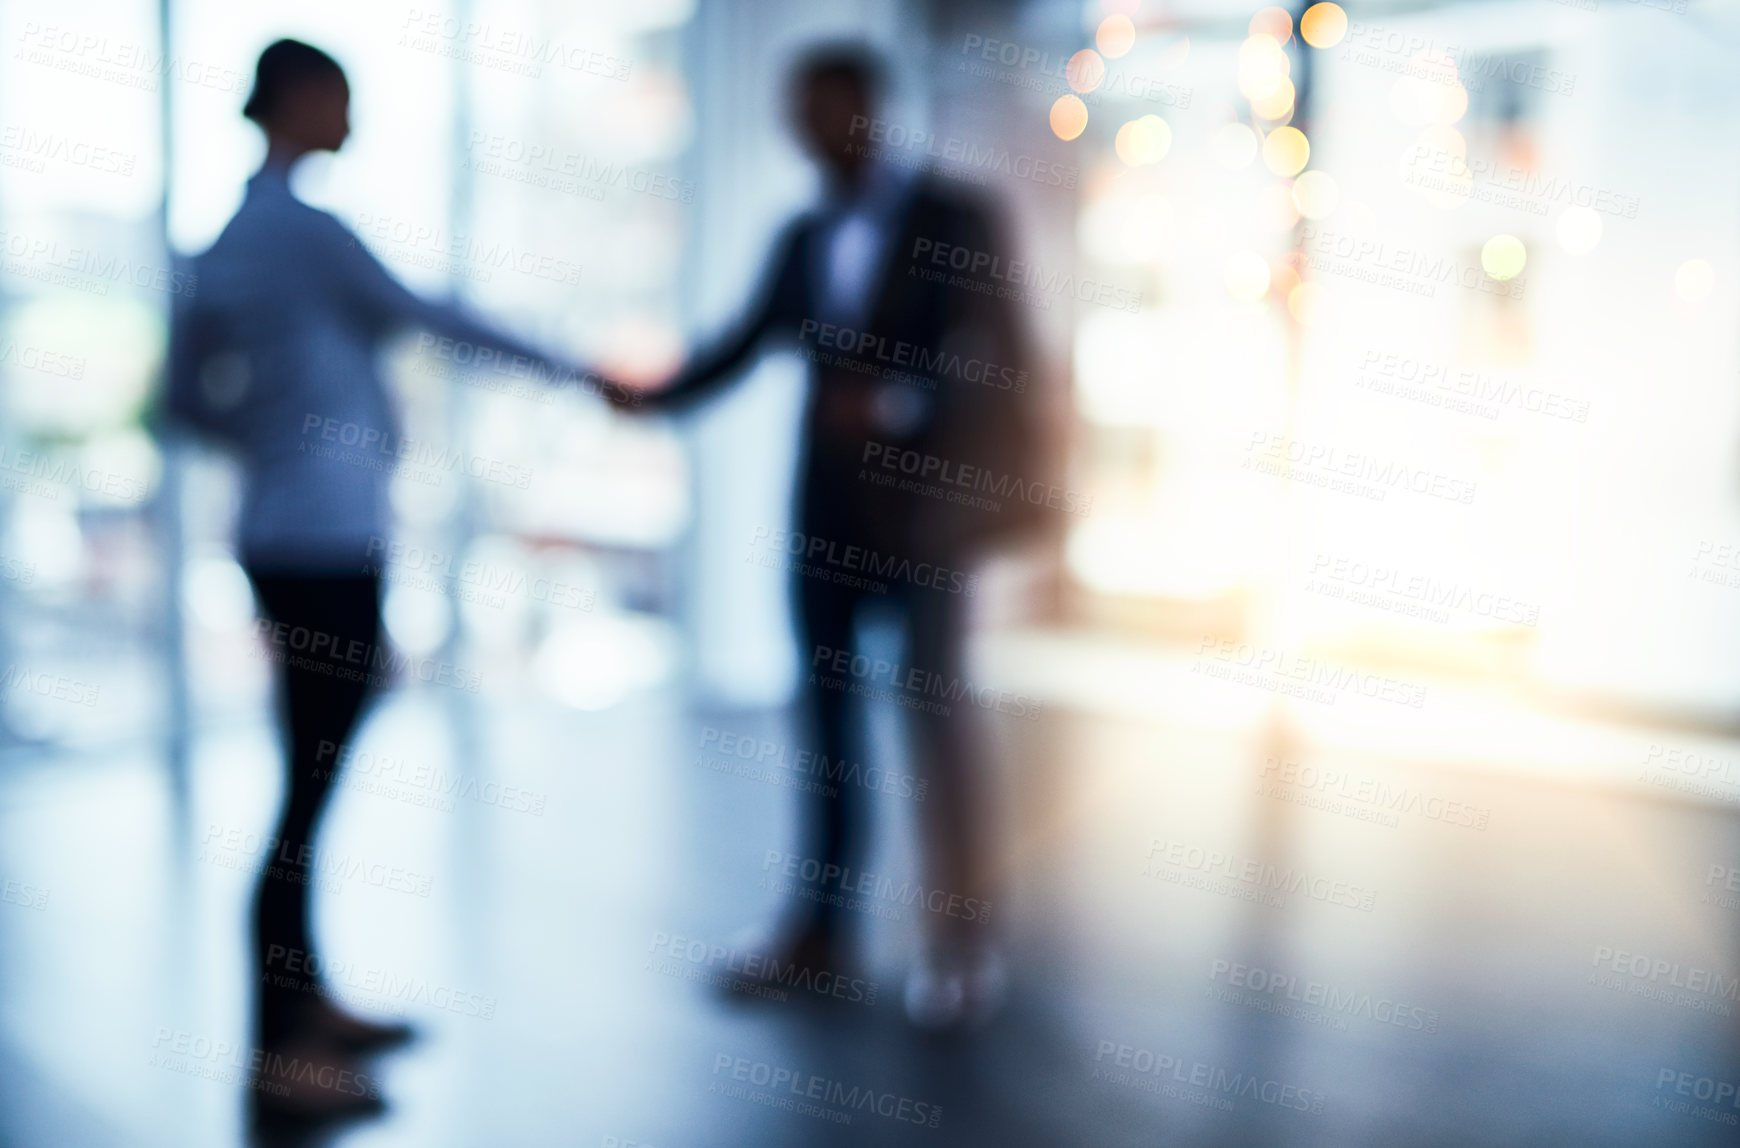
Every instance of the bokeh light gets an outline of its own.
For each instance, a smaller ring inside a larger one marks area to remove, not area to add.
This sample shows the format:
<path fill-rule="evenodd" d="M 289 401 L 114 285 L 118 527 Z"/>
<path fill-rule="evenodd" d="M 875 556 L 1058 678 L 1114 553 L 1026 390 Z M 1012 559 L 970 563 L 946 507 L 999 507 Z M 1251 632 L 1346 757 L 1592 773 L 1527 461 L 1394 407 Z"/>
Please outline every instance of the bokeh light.
<path fill-rule="evenodd" d="M 1114 151 L 1124 164 L 1132 167 L 1144 165 L 1150 162 L 1151 145 L 1147 128 L 1136 121 L 1129 121 L 1119 128 L 1114 141 Z"/>
<path fill-rule="evenodd" d="M 1270 36 L 1280 44 L 1285 44 L 1292 36 L 1292 21 L 1289 11 L 1277 6 L 1270 6 L 1262 9 L 1253 15 L 1248 30 L 1251 35 L 1260 34 Z"/>
<path fill-rule="evenodd" d="M 1389 92 L 1389 104 L 1396 119 L 1407 126 L 1422 127 L 1432 124 L 1453 124 L 1465 116 L 1468 106 L 1468 93 L 1458 79 L 1458 68 L 1454 58 L 1442 51 L 1418 52 L 1410 59 L 1406 73 L 1395 81 Z"/>
<path fill-rule="evenodd" d="M 1066 78 L 1069 85 L 1076 93 L 1091 93 L 1103 82 L 1106 72 L 1106 65 L 1100 55 L 1092 49 L 1081 49 L 1072 56 L 1066 68 Z"/>
<path fill-rule="evenodd" d="M 1153 159 L 1149 162 L 1157 162 L 1165 157 L 1170 150 L 1173 137 L 1172 128 L 1163 118 L 1156 114 L 1149 113 L 1139 117 L 1137 122 L 1146 126 L 1153 144 Z"/>
<path fill-rule="evenodd" d="M 1310 151 L 1309 142 L 1304 134 L 1294 127 L 1279 127 L 1263 140 L 1262 151 L 1265 164 L 1273 174 L 1291 178 L 1304 169 L 1309 160 Z"/>
<path fill-rule="evenodd" d="M 1729 911 L 1740 787 L 1740 538 L 1731 473 L 1737 282 L 1715 282 L 1736 189 L 1720 146 L 1740 12 L 1703 0 L 1690 21 L 1578 0 L 1511 5 L 1377 4 L 1212 4 L 1141 0 L 802 9 L 746 2 L 728 36 L 698 0 L 480 0 L 417 8 L 395 43 L 355 0 L 19 0 L 0 151 L 0 590 L 1 680 L 0 954 L 13 976 L 3 1059 L 27 1084 L 0 1126 L 66 1145 L 96 1125 L 130 1141 L 223 1142 L 272 1090 L 168 1075 L 146 1044 L 248 1036 L 246 877 L 186 833 L 268 822 L 278 798 L 273 666 L 247 570 L 252 460 L 156 418 L 169 375 L 239 431 L 256 418 L 310 444 L 309 406 L 249 408 L 248 354 L 165 362 L 171 320 L 212 318 L 246 340 L 272 270 L 239 266 L 175 283 L 238 203 L 266 145 L 236 107 L 258 48 L 288 30 L 342 56 L 356 85 L 354 142 L 299 169 L 294 183 L 397 274 L 594 376 L 400 334 L 360 380 L 392 404 L 327 402 L 320 423 L 369 417 L 419 454 L 391 472 L 327 460 L 378 495 L 387 664 L 460 671 L 476 695 L 408 675 L 348 737 L 362 764 L 435 776 L 466 805 L 443 817 L 412 793 L 348 799 L 322 844 L 451 880 L 431 902 L 329 885 L 322 911 L 338 955 L 532 1002 L 492 1033 L 403 1002 L 432 1040 L 392 1067 L 394 1116 L 356 1135 L 389 1148 L 464 1110 L 472 1141 L 551 1141 L 574 1133 L 562 1090 L 491 1090 L 548 1072 L 548 1045 L 599 1061 L 597 1127 L 667 1143 L 801 1141 L 804 1119 L 706 1095 L 700 1049 L 949 1107 L 956 1143 L 1135 1140 L 1356 1142 L 1379 1126 L 1402 1142 L 1529 1143 L 1546 1127 L 1634 1126 L 1664 1140 L 1717 1142 L 1686 1089 L 1740 1081 L 1740 1032 L 1714 1022 L 1716 993 L 1626 972 L 1621 946 L 1734 989 L 1740 950 Z M 936 689 L 970 696 L 989 785 L 937 796 L 983 817 L 984 849 L 953 850 L 947 807 L 899 802 L 864 828 L 889 875 L 1002 902 L 1008 936 L 927 952 L 925 921 L 879 922 L 840 950 L 914 989 L 863 1025 L 725 1027 L 720 1002 L 672 981 L 691 960 L 582 984 L 563 962 L 586 939 L 792 921 L 806 890 L 768 883 L 756 855 L 812 863 L 775 769 L 727 779 L 731 744 L 797 758 L 815 738 L 787 720 L 814 684 L 876 691 L 903 651 L 934 671 L 867 715 L 855 768 L 924 775 Z M 772 237 L 838 239 L 829 267 L 797 267 L 810 347 L 857 349 L 833 367 L 756 345 L 704 414 L 645 418 L 742 305 Z M 862 682 L 819 681 L 791 595 L 860 600 L 867 569 L 976 558 L 986 553 L 970 644 L 910 647 L 909 591 L 840 643 Z M 898 98 L 850 135 L 887 168 L 863 186 L 795 151 L 776 66 L 819 34 L 883 57 Z M 878 443 L 885 472 L 853 483 L 913 521 L 781 520 L 840 429 Z M 1216 984 L 1221 971 L 1289 967 L 1347 1004 L 1271 1025 Z M 1213 1068 L 1194 1105 L 1150 1104 L 1102 1060 L 1145 1043 Z M 621 849 L 578 850 L 604 809 L 617 839 L 717 859 L 698 924 L 666 858 L 607 871 Z M 944 445 L 907 441 L 930 407 L 966 389 L 1036 432 L 1020 445 L 969 410 Z M 807 375 L 876 372 L 829 427 L 799 417 Z M 1033 545 L 990 547 L 1009 489 L 1045 505 Z M 929 171 L 964 193 L 943 223 L 895 219 Z M 994 1060 L 971 1033 L 912 1057 L 941 1011 L 996 1025 Z M 1328 1100 L 1298 1119 L 1232 1094 L 1242 1082 Z M 87 710 L 30 690 L 77 678 L 103 686 Z M 1014 1130 L 999 1097 L 1044 1094 L 1046 1119 Z M 959 491 L 870 483 L 922 465 Z M 1382 1024 L 1383 996 L 1396 1023 L 1448 1016 L 1436 1038 Z M 597 375 L 630 384 L 645 410 L 619 410 Z M 4 902 L 52 886 L 46 913 Z M 1033 1009 L 1041 979 L 1073 990 Z M 993 1018 L 1006 971 L 1015 1007 Z"/>
<path fill-rule="evenodd" d="M 1333 177 L 1323 171 L 1315 170 L 1306 172 L 1299 176 L 1293 185 L 1291 194 L 1294 205 L 1302 216 L 1315 220 L 1323 219 L 1333 214 L 1339 204 L 1340 196 L 1339 187 Z"/>
<path fill-rule="evenodd" d="M 1223 279 L 1229 293 L 1241 301 L 1257 301 L 1267 293 L 1271 275 L 1269 264 L 1261 256 L 1248 251 L 1233 254 L 1224 266 Z"/>
<path fill-rule="evenodd" d="M 1275 37 L 1266 34 L 1255 34 L 1241 44 L 1238 55 L 1238 88 L 1249 99 L 1256 100 L 1271 96 L 1290 75 L 1290 59 Z"/>
<path fill-rule="evenodd" d="M 1319 283 L 1303 282 L 1290 291 L 1287 300 L 1287 309 L 1295 320 L 1304 325 L 1310 325 L 1320 318 L 1326 306 L 1326 290 Z"/>
<path fill-rule="evenodd" d="M 1049 123 L 1052 130 L 1059 139 L 1069 141 L 1076 139 L 1085 129 L 1088 119 L 1088 109 L 1080 98 L 1072 94 L 1065 94 L 1055 101 L 1049 113 Z"/>
<path fill-rule="evenodd" d="M 1587 254 L 1597 246 L 1603 234 L 1603 225 L 1600 215 L 1588 206 L 1574 205 L 1565 209 L 1557 221 L 1556 234 L 1562 249 L 1573 255 Z"/>
<path fill-rule="evenodd" d="M 1301 281 L 1298 271 L 1292 264 L 1279 259 L 1270 265 L 1270 284 L 1267 293 L 1273 302 L 1284 305 Z"/>
<path fill-rule="evenodd" d="M 1435 112 L 1435 122 L 1446 125 L 1453 124 L 1459 121 L 1466 115 L 1469 104 L 1469 95 L 1465 86 L 1459 82 L 1443 85 L 1443 92 Z"/>
<path fill-rule="evenodd" d="M 1129 52 L 1134 44 L 1136 33 L 1135 26 L 1127 15 L 1113 14 L 1105 18 L 1100 24 L 1096 33 L 1096 45 L 1101 54 L 1109 59 L 1120 58 Z"/>
<path fill-rule="evenodd" d="M 1676 271 L 1674 282 L 1675 292 L 1681 300 L 1693 304 L 1700 304 L 1706 301 L 1714 291 L 1714 267 L 1707 259 L 1695 258 L 1681 264 Z"/>
<path fill-rule="evenodd" d="M 1284 121 L 1292 117 L 1296 96 L 1295 87 L 1290 79 L 1284 79 L 1268 96 L 1251 99 L 1252 110 L 1257 116 L 1270 121 Z"/>
<path fill-rule="evenodd" d="M 1252 129 L 1242 123 L 1234 122 L 1221 127 L 1213 137 L 1212 146 L 1217 162 L 1230 170 L 1240 170 L 1250 165 L 1258 149 L 1258 137 Z"/>
<path fill-rule="evenodd" d="M 1483 246 L 1481 252 L 1481 266 L 1492 279 L 1504 281 L 1513 279 L 1523 271 L 1527 261 L 1526 247 L 1520 239 L 1507 233 L 1491 237 Z"/>
<path fill-rule="evenodd" d="M 1128 122 L 1121 127 L 1116 136 L 1114 148 L 1121 161 L 1131 167 L 1155 164 L 1170 150 L 1172 139 L 1171 127 L 1159 116 L 1150 114 Z"/>
<path fill-rule="evenodd" d="M 1320 2 L 1307 9 L 1300 19 L 1300 36 L 1311 46 L 1320 49 L 1332 48 L 1341 41 L 1347 31 L 1348 21 L 1345 11 L 1337 4 L 1330 2 Z"/>

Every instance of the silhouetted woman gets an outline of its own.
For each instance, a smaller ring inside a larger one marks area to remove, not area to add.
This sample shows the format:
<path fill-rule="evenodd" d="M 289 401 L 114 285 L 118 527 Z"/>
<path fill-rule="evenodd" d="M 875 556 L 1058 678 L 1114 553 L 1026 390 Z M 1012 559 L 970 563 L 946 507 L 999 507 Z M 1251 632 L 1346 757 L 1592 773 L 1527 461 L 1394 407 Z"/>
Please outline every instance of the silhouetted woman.
<path fill-rule="evenodd" d="M 254 969 L 258 980 L 258 1102 L 265 1108 L 314 1118 L 377 1107 L 373 1087 L 339 1075 L 357 1052 L 398 1042 L 410 1034 L 403 1026 L 371 1023 L 342 1011 L 323 986 L 310 925 L 313 842 L 342 757 L 377 666 L 379 578 L 370 572 L 369 542 L 387 534 L 387 494 L 400 428 L 376 361 L 385 338 L 417 325 L 463 342 L 548 364 L 547 357 L 449 306 L 423 301 L 400 285 L 337 218 L 297 201 L 287 183 L 291 167 L 306 153 L 339 149 L 348 135 L 348 85 L 340 67 L 328 54 L 295 40 L 278 40 L 262 52 L 245 114 L 265 131 L 269 151 L 240 208 L 212 247 L 195 261 L 198 292 L 174 317 L 170 362 L 171 411 L 228 442 L 241 457 L 246 480 L 238 549 L 265 616 L 269 655 L 281 665 L 289 790 L 254 905 Z M 339 1071 L 306 1073 L 307 1064 Z"/>

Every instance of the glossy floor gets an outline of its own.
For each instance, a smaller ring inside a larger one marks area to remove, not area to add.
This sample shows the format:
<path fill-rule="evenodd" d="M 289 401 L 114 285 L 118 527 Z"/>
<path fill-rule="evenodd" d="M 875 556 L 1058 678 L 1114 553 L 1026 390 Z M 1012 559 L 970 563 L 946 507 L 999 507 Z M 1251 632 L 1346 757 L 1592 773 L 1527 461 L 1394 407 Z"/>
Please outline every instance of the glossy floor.
<path fill-rule="evenodd" d="M 427 690 L 394 694 L 369 720 L 323 842 L 318 920 L 334 975 L 360 1008 L 410 1015 L 423 1039 L 378 1063 L 391 1105 L 385 1117 L 310 1142 L 363 1146 L 1084 1145 L 1722 1145 L 1740 1133 L 1732 1086 L 1740 1081 L 1740 894 L 1726 890 L 1740 859 L 1740 804 L 1502 760 L 1487 749 L 1346 745 L 1264 704 L 1216 723 L 1054 702 L 1037 722 L 1000 718 L 997 809 L 1005 878 L 990 915 L 1013 972 L 1013 997 L 999 1020 L 967 1038 L 927 1039 L 903 1022 L 899 992 L 926 912 L 885 891 L 862 911 L 864 979 L 876 982 L 876 1001 L 731 1002 L 703 981 L 690 944 L 725 945 L 788 898 L 768 853 L 790 848 L 793 771 L 716 769 L 725 735 L 800 745 L 786 714 L 701 714 L 676 695 L 649 695 L 597 714 Z M 272 743 L 258 707 L 204 729 L 183 799 L 149 745 L 10 753 L 0 771 L 0 1131 L 7 1146 L 244 1144 L 238 1051 L 247 1045 L 242 915 L 278 790 Z M 912 799 L 881 793 L 872 872 L 914 882 Z M 1577 737 L 1649 748 L 1673 736 L 1567 723 L 1548 748 Z M 832 1115 L 769 1102 L 816 1077 Z M 872 723 L 879 754 L 896 761 L 899 745 L 886 713 Z"/>

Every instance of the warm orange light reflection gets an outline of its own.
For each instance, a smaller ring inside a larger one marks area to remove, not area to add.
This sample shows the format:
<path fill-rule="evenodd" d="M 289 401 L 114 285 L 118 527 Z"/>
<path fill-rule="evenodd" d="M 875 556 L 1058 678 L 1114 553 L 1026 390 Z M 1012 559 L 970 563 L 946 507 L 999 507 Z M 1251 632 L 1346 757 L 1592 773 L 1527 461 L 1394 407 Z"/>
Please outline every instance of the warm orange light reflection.
<path fill-rule="evenodd" d="M 1301 283 L 1298 271 L 1289 263 L 1279 260 L 1271 265 L 1271 279 L 1268 294 L 1274 302 L 1285 304 Z"/>
<path fill-rule="evenodd" d="M 1135 26 L 1128 16 L 1116 14 L 1107 17 L 1101 22 L 1096 33 L 1096 45 L 1101 53 L 1109 60 L 1121 57 L 1128 53 L 1133 46 L 1136 34 Z"/>
<path fill-rule="evenodd" d="M 1103 82 L 1106 71 L 1106 65 L 1098 53 L 1091 49 L 1082 49 L 1072 56 L 1066 68 L 1066 78 L 1069 85 L 1076 93 L 1091 93 Z"/>
<path fill-rule="evenodd" d="M 1088 119 L 1088 110 L 1079 97 L 1066 93 L 1055 101 L 1049 113 L 1049 123 L 1052 130 L 1059 139 L 1067 141 L 1077 139 L 1085 129 Z"/>
<path fill-rule="evenodd" d="M 1273 37 L 1279 44 L 1284 44 L 1292 37 L 1292 22 L 1290 12 L 1278 6 L 1269 6 L 1258 11 L 1251 19 L 1248 30 L 1252 34 L 1263 34 Z"/>
<path fill-rule="evenodd" d="M 1248 251 L 1236 253 L 1228 259 L 1223 270 L 1223 280 L 1230 294 L 1243 301 L 1255 301 L 1261 299 L 1269 288 L 1271 271 L 1269 265 L 1260 255 Z"/>
<path fill-rule="evenodd" d="M 1345 11 L 1337 4 L 1332 2 L 1322 2 L 1312 5 L 1302 16 L 1300 22 L 1300 34 L 1307 43 L 1318 49 L 1328 49 L 1339 43 L 1346 33 L 1348 22 Z"/>
<path fill-rule="evenodd" d="M 1251 35 L 1241 44 L 1238 54 L 1238 85 L 1241 93 L 1251 100 L 1263 99 L 1273 94 L 1290 75 L 1290 59 L 1276 38 L 1265 33 Z"/>
<path fill-rule="evenodd" d="M 1281 127 L 1270 133 L 1263 143 L 1262 151 L 1265 164 L 1274 174 L 1286 177 L 1292 177 L 1304 169 L 1309 159 L 1310 149 L 1308 141 L 1303 133 L 1293 127 Z"/>
<path fill-rule="evenodd" d="M 1159 36 L 1159 41 L 1162 45 L 1157 58 L 1159 66 L 1167 69 L 1181 67 L 1187 60 L 1190 53 L 1190 41 L 1188 35 L 1178 34 L 1169 34 Z M 1155 35 L 1151 32 L 1150 37 Z"/>
<path fill-rule="evenodd" d="M 1258 116 L 1269 121 L 1285 121 L 1292 116 L 1296 95 L 1294 85 L 1290 79 L 1283 79 L 1278 87 L 1267 96 L 1251 100 L 1252 111 Z"/>
<path fill-rule="evenodd" d="M 1295 320 L 1304 325 L 1309 325 L 1315 322 L 1321 317 L 1325 304 L 1325 290 L 1319 283 L 1303 282 L 1291 290 L 1287 299 L 1288 310 Z"/>
<path fill-rule="evenodd" d="M 1119 129 L 1114 146 L 1118 156 L 1127 166 L 1141 166 L 1157 163 L 1170 149 L 1172 134 L 1169 125 L 1158 116 L 1150 114 L 1128 122 Z"/>

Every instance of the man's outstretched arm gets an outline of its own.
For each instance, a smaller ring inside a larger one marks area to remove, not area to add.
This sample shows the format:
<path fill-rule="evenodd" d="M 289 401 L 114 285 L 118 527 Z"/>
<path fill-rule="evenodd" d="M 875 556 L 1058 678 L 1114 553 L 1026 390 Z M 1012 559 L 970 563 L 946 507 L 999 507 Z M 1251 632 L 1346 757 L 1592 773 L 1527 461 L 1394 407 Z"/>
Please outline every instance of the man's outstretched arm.
<path fill-rule="evenodd" d="M 646 405 L 659 408 L 683 410 L 716 394 L 734 380 L 767 336 L 795 331 L 802 320 L 806 294 L 800 252 L 803 223 L 790 225 L 776 246 L 774 256 L 749 309 L 742 318 L 714 342 L 695 354 L 666 387 L 646 396 Z"/>

